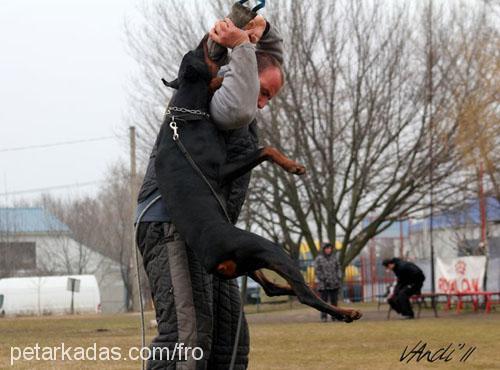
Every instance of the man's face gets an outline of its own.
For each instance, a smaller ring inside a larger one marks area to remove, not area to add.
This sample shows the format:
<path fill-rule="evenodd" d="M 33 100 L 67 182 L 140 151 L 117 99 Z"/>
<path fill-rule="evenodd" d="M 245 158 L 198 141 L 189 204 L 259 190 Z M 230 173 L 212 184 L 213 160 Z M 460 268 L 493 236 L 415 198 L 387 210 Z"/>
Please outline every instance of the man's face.
<path fill-rule="evenodd" d="M 394 263 L 390 263 L 386 266 L 386 270 L 388 270 L 392 271 L 394 268 L 395 264 Z"/>
<path fill-rule="evenodd" d="M 260 90 L 258 100 L 258 108 L 260 109 L 264 108 L 273 97 L 277 95 L 282 86 L 282 81 L 281 74 L 279 69 L 275 67 L 268 67 L 262 71 L 259 75 L 260 85 Z"/>
<path fill-rule="evenodd" d="M 326 255 L 330 255 L 332 252 L 332 248 L 330 247 L 328 247 L 324 249 L 325 256 Z"/>

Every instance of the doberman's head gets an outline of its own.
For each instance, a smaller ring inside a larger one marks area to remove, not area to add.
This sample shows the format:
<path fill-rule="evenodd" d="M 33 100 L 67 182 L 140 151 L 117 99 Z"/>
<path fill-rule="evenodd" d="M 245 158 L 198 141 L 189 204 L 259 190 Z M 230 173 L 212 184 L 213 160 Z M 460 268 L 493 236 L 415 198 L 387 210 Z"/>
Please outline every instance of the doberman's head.
<path fill-rule="evenodd" d="M 219 66 L 209 58 L 207 46 L 208 35 L 206 35 L 199 44 L 197 48 L 189 52 L 184 56 L 180 66 L 177 79 L 171 82 L 163 81 L 166 86 L 177 89 L 187 86 L 191 89 L 194 88 L 199 88 L 203 85 L 208 87 L 208 92 L 211 96 L 215 90 L 219 88 L 222 82 L 222 77 L 217 77 Z"/>

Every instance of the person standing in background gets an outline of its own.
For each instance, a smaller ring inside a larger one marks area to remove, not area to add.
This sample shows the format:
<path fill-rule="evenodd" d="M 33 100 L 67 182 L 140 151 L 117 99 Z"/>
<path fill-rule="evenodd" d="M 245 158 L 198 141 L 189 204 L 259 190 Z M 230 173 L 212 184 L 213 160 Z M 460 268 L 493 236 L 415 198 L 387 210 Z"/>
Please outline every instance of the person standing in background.
<path fill-rule="evenodd" d="M 315 258 L 314 265 L 316 273 L 316 277 L 318 284 L 318 290 L 322 299 L 326 302 L 328 302 L 337 307 L 339 290 L 341 286 L 340 266 L 333 252 L 333 248 L 331 243 L 325 243 L 322 247 L 322 252 Z M 327 320 L 327 314 L 321 311 L 321 320 L 325 323 Z M 331 317 L 332 321 L 336 320 L 332 317 Z"/>

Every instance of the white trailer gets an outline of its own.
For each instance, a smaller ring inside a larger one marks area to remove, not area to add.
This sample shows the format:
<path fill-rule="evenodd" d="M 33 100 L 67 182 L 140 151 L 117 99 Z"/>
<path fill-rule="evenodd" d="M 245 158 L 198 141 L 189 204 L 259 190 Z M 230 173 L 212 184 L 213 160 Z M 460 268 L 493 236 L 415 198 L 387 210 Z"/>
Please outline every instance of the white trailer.
<path fill-rule="evenodd" d="M 100 313 L 100 294 L 97 281 L 94 275 L 70 275 L 68 276 L 55 276 L 8 278 L 0 279 L 0 316 L 68 314 L 73 310 L 74 313 Z M 71 291 L 72 286 L 75 291 Z"/>

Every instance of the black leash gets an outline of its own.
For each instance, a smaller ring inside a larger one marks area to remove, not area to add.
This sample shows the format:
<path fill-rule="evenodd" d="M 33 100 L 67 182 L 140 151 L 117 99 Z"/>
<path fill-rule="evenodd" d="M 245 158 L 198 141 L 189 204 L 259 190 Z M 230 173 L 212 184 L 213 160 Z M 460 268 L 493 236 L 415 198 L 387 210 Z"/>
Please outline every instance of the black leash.
<path fill-rule="evenodd" d="M 219 204 L 223 211 L 228 221 L 231 222 L 228 212 L 223 201 L 212 186 L 208 179 L 204 175 L 199 167 L 193 159 L 181 141 L 177 138 L 176 143 L 181 152 L 185 157 L 189 163 L 207 185 Z"/>
<path fill-rule="evenodd" d="M 207 185 L 222 209 L 229 223 L 232 223 L 223 200 L 220 197 L 204 174 L 183 144 L 180 138 L 176 121 L 174 115 L 171 114 L 171 111 L 176 111 L 196 115 L 200 115 L 209 118 L 207 113 L 197 110 L 191 110 L 183 108 L 171 107 L 167 109 L 165 116 L 170 115 L 171 117 L 171 121 L 169 125 L 173 132 L 172 138 L 177 145 L 179 149 L 193 169 L 194 169 Z M 243 320 L 244 306 L 246 297 L 247 281 L 247 274 L 242 276 L 241 304 L 234 343 L 229 370 L 234 370 L 242 324 Z"/>

